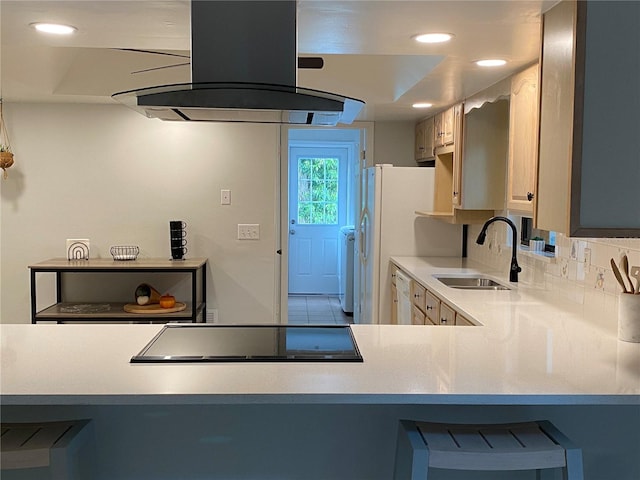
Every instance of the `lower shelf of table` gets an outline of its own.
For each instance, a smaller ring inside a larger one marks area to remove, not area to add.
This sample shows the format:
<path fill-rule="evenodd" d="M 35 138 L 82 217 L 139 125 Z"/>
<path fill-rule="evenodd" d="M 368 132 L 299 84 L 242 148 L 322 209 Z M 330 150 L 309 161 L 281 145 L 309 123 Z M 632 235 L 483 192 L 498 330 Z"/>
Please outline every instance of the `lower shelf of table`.
<path fill-rule="evenodd" d="M 43 321 L 71 322 L 76 321 L 89 322 L 93 321 L 98 322 L 107 321 L 122 322 L 151 321 L 161 323 L 172 321 L 197 321 L 200 317 L 204 317 L 203 312 L 205 307 L 205 303 L 199 303 L 195 310 L 195 315 L 191 303 L 186 303 L 186 307 L 183 311 L 171 313 L 156 313 L 152 314 L 144 313 L 129 313 L 124 311 L 124 306 L 127 302 L 88 302 L 84 303 L 80 302 L 61 302 L 53 305 L 37 313 L 35 317 L 36 322 Z M 64 311 L 79 305 L 88 306 L 85 312 L 80 313 Z M 108 306 L 108 310 L 105 308 L 98 308 Z"/>

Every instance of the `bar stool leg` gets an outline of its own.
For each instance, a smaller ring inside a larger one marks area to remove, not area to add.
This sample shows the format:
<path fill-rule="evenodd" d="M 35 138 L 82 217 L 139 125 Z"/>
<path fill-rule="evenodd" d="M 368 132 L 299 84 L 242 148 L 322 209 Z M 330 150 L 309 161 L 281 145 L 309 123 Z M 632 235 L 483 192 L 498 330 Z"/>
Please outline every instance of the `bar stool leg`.
<path fill-rule="evenodd" d="M 94 435 L 94 429 L 92 421 L 78 421 L 71 429 L 62 441 L 60 442 L 50 450 L 50 475 L 52 480 L 78 480 L 91 478 L 91 469 L 94 459 L 95 452 Z"/>
<path fill-rule="evenodd" d="M 399 423 L 394 476 L 394 480 L 427 480 L 428 475 L 429 453 L 415 422 L 401 420 Z"/>
<path fill-rule="evenodd" d="M 578 447 L 552 424 L 547 421 L 539 421 L 540 428 L 556 442 L 564 448 L 566 453 L 566 467 L 563 471 L 563 476 L 564 480 L 583 480 L 584 477 L 583 466 L 582 450 Z"/>
<path fill-rule="evenodd" d="M 557 472 L 558 474 L 558 469 L 554 468 L 555 469 L 540 469 L 536 470 L 536 480 L 556 480 L 558 479 Z"/>

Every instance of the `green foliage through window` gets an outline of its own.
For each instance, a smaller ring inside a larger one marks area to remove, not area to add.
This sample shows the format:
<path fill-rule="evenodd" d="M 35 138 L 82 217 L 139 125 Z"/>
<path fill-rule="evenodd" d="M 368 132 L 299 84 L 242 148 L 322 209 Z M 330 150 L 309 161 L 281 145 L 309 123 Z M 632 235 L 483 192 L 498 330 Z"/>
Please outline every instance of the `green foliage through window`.
<path fill-rule="evenodd" d="M 339 162 L 338 158 L 299 158 L 298 163 L 298 224 L 327 225 L 336 225 L 338 221 L 338 182 Z"/>

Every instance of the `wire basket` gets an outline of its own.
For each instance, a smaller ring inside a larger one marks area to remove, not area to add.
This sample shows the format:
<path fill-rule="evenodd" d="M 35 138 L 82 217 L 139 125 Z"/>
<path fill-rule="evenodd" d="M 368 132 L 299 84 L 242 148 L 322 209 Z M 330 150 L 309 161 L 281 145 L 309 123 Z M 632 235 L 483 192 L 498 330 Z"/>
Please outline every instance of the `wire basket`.
<path fill-rule="evenodd" d="M 136 260 L 139 253 L 139 246 L 113 246 L 110 248 L 110 252 L 114 260 L 121 261 Z"/>

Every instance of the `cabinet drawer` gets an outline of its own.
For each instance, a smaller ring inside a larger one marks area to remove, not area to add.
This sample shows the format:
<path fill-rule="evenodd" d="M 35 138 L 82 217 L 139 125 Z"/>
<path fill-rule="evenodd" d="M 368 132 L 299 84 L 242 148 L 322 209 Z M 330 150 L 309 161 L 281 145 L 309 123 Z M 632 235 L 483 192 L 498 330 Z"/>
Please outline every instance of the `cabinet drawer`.
<path fill-rule="evenodd" d="M 427 291 L 425 293 L 425 307 L 424 311 L 426 315 L 430 322 L 436 325 L 440 324 L 439 320 L 440 310 L 440 300 L 434 295 L 431 292 Z"/>
<path fill-rule="evenodd" d="M 425 303 L 426 291 L 425 287 L 418 283 L 413 280 L 411 282 L 411 296 L 413 305 L 417 306 L 418 308 L 424 312 L 426 312 Z"/>
<path fill-rule="evenodd" d="M 415 137 L 415 157 L 416 161 L 422 161 L 434 158 L 434 118 L 431 117 L 416 124 Z"/>
<path fill-rule="evenodd" d="M 425 315 L 417 306 L 413 305 L 412 308 L 411 324 L 414 325 L 425 325 Z M 426 324 L 430 323 L 427 320 Z"/>
<path fill-rule="evenodd" d="M 398 268 L 395 264 L 391 263 L 390 269 L 391 275 L 391 284 L 395 286 L 396 284 L 396 279 Z"/>
<path fill-rule="evenodd" d="M 441 325 L 455 325 L 455 311 L 448 305 L 444 303 L 441 303 L 440 307 L 439 322 L 437 322 Z"/>

